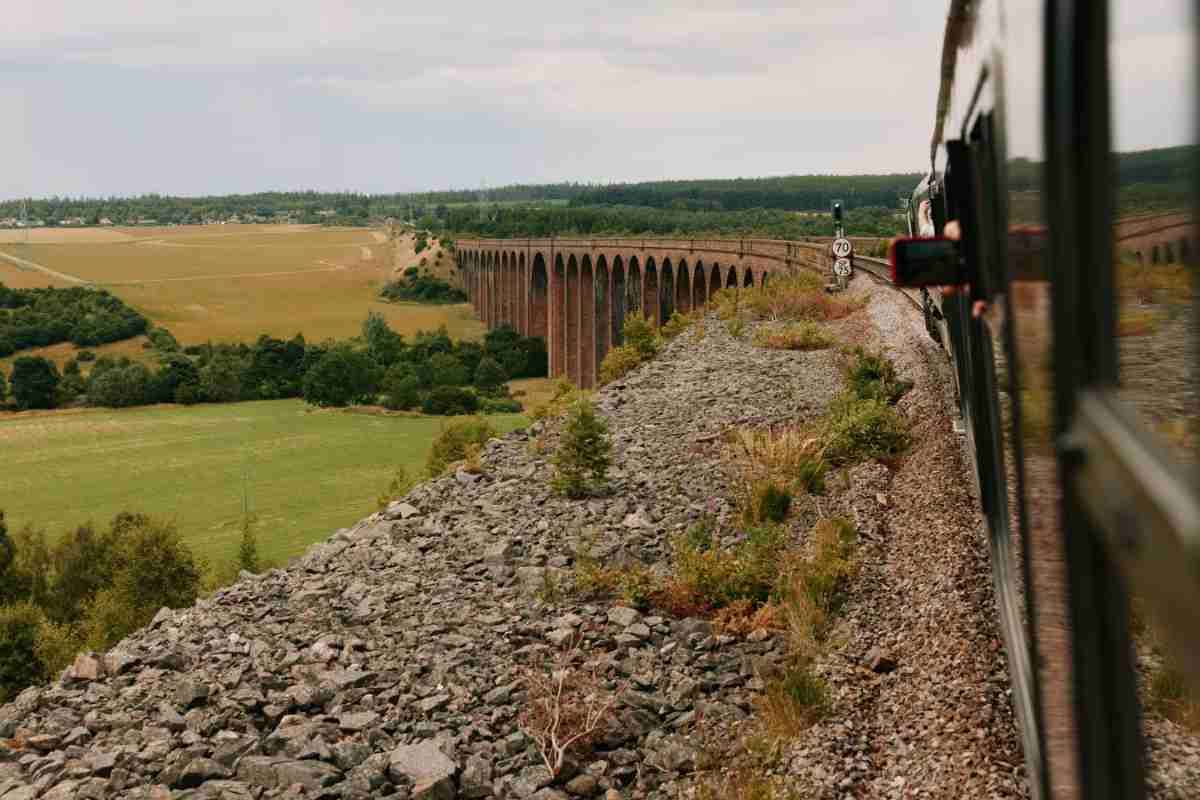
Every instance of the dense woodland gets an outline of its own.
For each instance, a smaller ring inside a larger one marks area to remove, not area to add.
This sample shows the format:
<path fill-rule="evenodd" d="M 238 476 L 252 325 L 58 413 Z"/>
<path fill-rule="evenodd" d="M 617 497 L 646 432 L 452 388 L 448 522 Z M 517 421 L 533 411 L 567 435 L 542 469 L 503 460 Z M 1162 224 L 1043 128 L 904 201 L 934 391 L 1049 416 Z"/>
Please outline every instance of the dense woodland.
<path fill-rule="evenodd" d="M 22 350 L 69 342 L 81 347 L 105 344 L 130 338 L 144 333 L 150 327 L 146 318 L 106 291 L 79 287 L 63 289 L 10 289 L 0 282 L 0 358 Z"/>

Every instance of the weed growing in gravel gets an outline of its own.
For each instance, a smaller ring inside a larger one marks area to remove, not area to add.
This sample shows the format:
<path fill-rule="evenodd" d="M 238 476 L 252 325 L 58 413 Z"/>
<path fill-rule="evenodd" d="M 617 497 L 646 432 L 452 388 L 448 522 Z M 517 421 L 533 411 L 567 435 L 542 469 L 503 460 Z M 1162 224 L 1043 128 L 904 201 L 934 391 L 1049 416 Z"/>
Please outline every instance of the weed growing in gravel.
<path fill-rule="evenodd" d="M 1200 700 L 1189 689 L 1183 673 L 1169 665 L 1164 665 L 1152 672 L 1148 685 L 1149 705 L 1164 717 L 1193 731 L 1200 731 Z"/>
<path fill-rule="evenodd" d="M 828 687 L 824 679 L 812 671 L 811 663 L 806 659 L 795 659 L 780 676 L 767 681 L 763 695 L 756 700 L 762 720 L 768 733 L 777 738 L 794 738 L 829 711 Z"/>
<path fill-rule="evenodd" d="M 745 332 L 745 322 L 740 316 L 736 316 L 727 321 L 727 329 L 729 333 L 733 338 L 738 339 L 742 338 Z"/>
<path fill-rule="evenodd" d="M 764 776 L 759 770 L 747 768 L 735 771 L 722 777 L 706 779 L 696 788 L 695 800 L 801 800 L 801 796 L 796 790 L 780 785 L 780 781 Z"/>
<path fill-rule="evenodd" d="M 606 421 L 595 413 L 595 409 L 589 399 L 579 399 L 572 406 L 554 458 L 555 474 L 552 483 L 554 490 L 568 497 L 578 499 L 602 487 L 605 483 L 610 462 L 611 445 Z"/>
<path fill-rule="evenodd" d="M 410 476 L 404 466 L 399 466 L 396 470 L 386 489 L 377 497 L 377 506 L 379 510 L 383 510 L 391 503 L 405 496 L 418 482 L 414 476 Z"/>
<path fill-rule="evenodd" d="M 905 422 L 886 401 L 872 399 L 864 400 L 847 394 L 831 403 L 825 418 L 822 431 L 825 444 L 824 455 L 832 464 L 847 464 L 869 459 L 884 460 L 894 458 L 907 448 L 910 441 Z"/>
<path fill-rule="evenodd" d="M 795 323 L 770 325 L 756 330 L 752 343 L 763 348 L 798 351 L 810 351 L 830 348 L 833 340 L 814 322 L 806 320 Z"/>
<path fill-rule="evenodd" d="M 795 275 L 772 280 L 765 286 L 723 289 L 714 296 L 714 304 L 721 319 L 729 319 L 746 313 L 757 319 L 777 321 L 825 321 L 843 318 L 863 307 L 866 299 L 844 295 L 833 295 L 825 292 L 823 277 L 814 272 L 802 272 Z"/>
<path fill-rule="evenodd" d="M 685 314 L 675 310 L 672 314 L 669 320 L 660 327 L 659 332 L 662 339 L 668 341 L 683 333 L 689 326 L 702 317 L 702 312 L 690 312 Z"/>
<path fill-rule="evenodd" d="M 469 417 L 443 425 L 438 435 L 433 442 L 427 459 L 426 470 L 429 478 L 436 478 L 445 472 L 451 464 L 467 458 L 469 454 L 468 447 L 472 445 L 479 449 L 487 440 L 496 436 L 497 432 L 488 421 L 480 417 Z"/>
<path fill-rule="evenodd" d="M 864 400 L 878 400 L 894 405 L 913 385 L 911 381 L 899 379 L 892 361 L 881 353 L 872 353 L 856 347 L 851 356 L 851 360 L 846 373 L 846 378 L 850 391 L 856 398 Z"/>
<path fill-rule="evenodd" d="M 663 599 L 670 598 L 712 611 L 742 599 L 760 605 L 768 600 L 775 586 L 781 563 L 788 546 L 789 532 L 783 527 L 765 526 L 748 530 L 744 539 L 730 548 L 700 547 L 684 533 L 673 540 L 672 572 Z"/>
<path fill-rule="evenodd" d="M 725 455 L 737 468 L 739 479 L 735 487 L 735 499 L 745 523 L 751 525 L 766 521 L 782 521 L 796 493 L 821 494 L 824 490 L 824 478 L 827 468 L 820 441 L 797 427 L 785 427 L 777 429 L 738 429 L 729 436 Z M 785 502 L 780 495 L 787 495 Z"/>

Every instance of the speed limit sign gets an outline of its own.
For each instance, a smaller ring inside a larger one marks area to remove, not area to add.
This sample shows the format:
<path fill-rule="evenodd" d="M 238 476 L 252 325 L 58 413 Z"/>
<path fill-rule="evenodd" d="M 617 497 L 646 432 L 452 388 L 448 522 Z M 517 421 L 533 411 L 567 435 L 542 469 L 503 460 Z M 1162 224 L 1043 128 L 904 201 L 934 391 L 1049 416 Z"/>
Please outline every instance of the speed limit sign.
<path fill-rule="evenodd" d="M 839 259 L 844 259 L 850 257 L 852 250 L 852 244 L 847 238 L 836 238 L 832 245 L 832 251 L 835 257 Z"/>
<path fill-rule="evenodd" d="M 840 257 L 834 262 L 833 269 L 834 274 L 839 277 L 848 277 L 851 273 L 852 269 L 850 260 L 848 258 Z"/>

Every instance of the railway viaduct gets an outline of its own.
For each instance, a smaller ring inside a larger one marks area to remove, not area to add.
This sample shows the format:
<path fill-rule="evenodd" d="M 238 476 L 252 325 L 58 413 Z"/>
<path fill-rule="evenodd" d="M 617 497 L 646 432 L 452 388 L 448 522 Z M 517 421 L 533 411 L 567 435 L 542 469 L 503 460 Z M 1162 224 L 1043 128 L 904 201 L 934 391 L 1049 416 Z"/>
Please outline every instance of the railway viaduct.
<path fill-rule="evenodd" d="M 489 328 L 508 323 L 524 335 L 544 337 L 550 356 L 550 376 L 566 375 L 579 386 L 595 387 L 600 363 L 610 349 L 623 343 L 623 321 L 628 312 L 639 311 L 659 325 L 676 310 L 685 312 L 704 304 L 717 289 L 765 285 L 773 275 L 784 275 L 806 268 L 828 269 L 828 244 L 759 239 L 642 239 L 637 238 L 553 239 L 464 239 L 456 242 L 456 263 L 474 309 Z"/>

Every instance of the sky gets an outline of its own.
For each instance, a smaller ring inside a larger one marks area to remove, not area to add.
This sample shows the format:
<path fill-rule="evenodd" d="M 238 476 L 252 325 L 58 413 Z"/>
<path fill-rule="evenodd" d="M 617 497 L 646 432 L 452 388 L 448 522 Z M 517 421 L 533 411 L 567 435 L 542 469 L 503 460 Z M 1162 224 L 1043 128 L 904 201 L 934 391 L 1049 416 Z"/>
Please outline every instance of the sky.
<path fill-rule="evenodd" d="M 592 182 L 795 174 L 917 171 L 923 168 L 933 119 L 945 2 L 808 0 L 787 5 L 759 0 L 580 4 L 565 0 L 500 3 L 396 0 L 204 0 L 5 0 L 0 11 L 0 198 L 55 195 L 208 194 L 300 189 L 394 192 L 562 181 Z M 1190 41 L 1171 20 L 1187 13 L 1188 0 L 1113 0 L 1130 35 L 1119 43 L 1136 69 L 1126 121 L 1167 105 L 1190 120 L 1177 99 Z M 1170 143 L 1178 124 L 1165 134 L 1128 125 L 1120 143 L 1133 147 Z"/>

